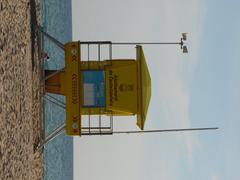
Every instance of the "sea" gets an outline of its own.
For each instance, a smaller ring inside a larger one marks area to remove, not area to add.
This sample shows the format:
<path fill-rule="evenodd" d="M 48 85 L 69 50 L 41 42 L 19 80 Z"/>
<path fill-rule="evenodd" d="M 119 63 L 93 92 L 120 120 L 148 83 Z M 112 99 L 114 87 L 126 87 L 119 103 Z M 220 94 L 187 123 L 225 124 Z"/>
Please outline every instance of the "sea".
<path fill-rule="evenodd" d="M 44 180 L 73 180 L 73 138 L 63 134 L 48 143 L 44 151 Z M 58 40 L 64 44 L 65 43 L 72 40 L 72 4 L 71 0 L 41 0 L 41 25 L 45 31 Z M 56 127 L 64 123 L 66 117 L 65 114 L 65 110 L 51 103 L 52 102 L 45 101 L 45 134 L 47 135 L 53 131 Z M 49 58 L 45 65 L 45 69 L 49 69 L 54 70 L 60 69 L 65 66 L 64 59 L 64 53 L 61 49 L 51 42 L 45 37 L 44 46 L 44 51 L 48 54 Z M 65 96 L 50 94 L 63 102 L 65 102 Z"/>

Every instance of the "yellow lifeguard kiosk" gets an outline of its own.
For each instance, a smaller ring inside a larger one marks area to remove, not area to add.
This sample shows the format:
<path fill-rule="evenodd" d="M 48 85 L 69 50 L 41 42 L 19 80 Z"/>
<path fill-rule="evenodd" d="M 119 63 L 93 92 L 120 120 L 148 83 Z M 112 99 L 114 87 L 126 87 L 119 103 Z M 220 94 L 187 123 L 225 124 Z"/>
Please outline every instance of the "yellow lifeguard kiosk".
<path fill-rule="evenodd" d="M 66 134 L 71 136 L 94 135 L 110 135 L 116 133 L 131 133 L 154 132 L 179 131 L 210 130 L 218 128 L 203 128 L 181 129 L 149 130 L 144 130 L 145 123 L 149 104 L 151 97 L 151 79 L 146 60 L 144 54 L 142 44 L 179 44 L 184 54 L 188 52 L 187 47 L 183 44 L 186 39 L 186 33 L 183 33 L 180 42 L 164 43 L 148 42 L 114 43 L 110 41 L 81 41 L 69 42 L 64 45 L 38 27 L 38 33 L 40 49 L 43 49 L 43 38 L 46 37 L 62 49 L 65 53 L 65 67 L 59 70 L 45 70 L 42 65 L 43 82 L 44 84 L 43 97 L 66 110 L 66 123 L 58 127 L 48 136 L 43 135 L 41 142 L 38 144 L 37 149 L 41 149 L 48 142 L 66 130 Z M 140 130 L 138 131 L 114 131 L 113 126 L 113 116 L 136 116 L 136 123 Z M 136 45 L 136 59 L 112 59 L 112 45 Z M 97 46 L 97 59 L 90 59 L 89 52 L 91 46 Z M 101 46 L 108 46 L 108 59 L 101 59 Z M 48 94 L 49 93 L 59 94 L 66 96 L 66 104 Z M 88 55 L 86 59 L 82 59 L 81 52 L 82 46 L 86 46 Z M 91 116 L 97 116 L 98 121 L 94 125 L 91 121 Z M 107 123 L 102 120 L 108 118 Z M 84 115 L 88 117 L 83 120 Z"/>
<path fill-rule="evenodd" d="M 66 113 L 67 117 L 66 122 L 66 131 L 67 135 L 103 134 L 107 134 L 111 133 L 112 127 L 106 128 L 101 127 L 101 122 L 98 128 L 94 126 L 94 130 L 90 127 L 83 127 L 81 120 L 82 115 L 95 115 L 118 116 L 136 116 L 137 122 L 137 126 L 142 130 L 144 129 L 144 125 L 151 96 L 151 80 L 144 54 L 142 46 L 136 46 L 136 59 L 110 59 L 101 61 L 85 60 L 85 61 L 81 59 L 81 52 L 80 50 L 81 42 L 69 42 L 64 46 L 65 52 L 65 70 L 60 72 L 45 70 L 45 75 L 50 77 L 45 82 L 45 91 L 51 93 L 60 94 L 66 96 Z M 51 76 L 54 72 L 55 74 Z"/>

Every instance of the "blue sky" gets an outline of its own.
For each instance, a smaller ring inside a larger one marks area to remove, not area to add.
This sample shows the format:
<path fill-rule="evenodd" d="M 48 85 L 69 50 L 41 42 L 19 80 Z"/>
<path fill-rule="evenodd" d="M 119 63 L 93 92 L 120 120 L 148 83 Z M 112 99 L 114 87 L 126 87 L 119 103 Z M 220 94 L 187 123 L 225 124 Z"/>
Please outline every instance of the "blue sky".
<path fill-rule="evenodd" d="M 239 180 L 238 168 L 240 164 L 240 145 L 238 128 L 240 116 L 240 56 L 239 45 L 240 39 L 239 8 L 240 2 L 232 0 L 227 1 L 221 0 L 185 0 L 181 1 L 173 0 L 128 0 L 116 1 L 104 0 L 100 1 L 94 0 L 90 1 L 86 0 L 79 1 L 73 0 L 73 39 L 78 40 L 145 41 L 178 41 L 182 32 L 188 32 L 188 41 L 189 55 L 181 54 L 179 47 L 173 46 L 166 46 L 156 47 L 144 46 L 145 53 L 152 78 L 152 98 L 148 115 L 147 129 L 160 128 L 158 129 L 174 128 L 218 126 L 220 130 L 208 132 L 177 133 L 142 135 L 127 135 L 108 137 L 83 137 L 74 139 L 74 152 L 75 160 L 74 164 L 75 180 L 113 179 L 170 180 L 207 180 Z M 133 48 L 122 49 L 117 47 L 114 51 L 115 57 L 134 57 L 135 53 Z M 127 124 L 127 127 L 135 129 L 135 122 L 133 118 L 123 119 L 115 123 L 120 126 L 123 122 Z"/>
<path fill-rule="evenodd" d="M 240 13 L 236 10 L 240 2 L 234 1 L 215 1 L 208 4 L 208 9 L 207 18 L 205 21 L 204 30 L 202 35 L 201 60 L 193 76 L 194 82 L 191 83 L 191 100 L 194 105 L 191 111 L 192 123 L 197 125 L 202 124 L 214 124 L 221 128 L 216 135 L 211 136 L 203 135 L 200 140 L 201 144 L 207 151 L 200 156 L 197 161 L 202 165 L 204 174 L 212 174 L 213 179 L 231 179 L 236 180 L 240 178 L 238 173 L 239 161 L 240 158 L 239 153 L 239 131 L 238 131 L 240 115 L 240 83 L 239 85 L 240 79 L 240 60 L 239 45 L 238 43 L 240 39 L 239 32 L 239 23 L 237 23 Z M 204 162 L 207 162 L 207 166 L 203 166 Z"/>

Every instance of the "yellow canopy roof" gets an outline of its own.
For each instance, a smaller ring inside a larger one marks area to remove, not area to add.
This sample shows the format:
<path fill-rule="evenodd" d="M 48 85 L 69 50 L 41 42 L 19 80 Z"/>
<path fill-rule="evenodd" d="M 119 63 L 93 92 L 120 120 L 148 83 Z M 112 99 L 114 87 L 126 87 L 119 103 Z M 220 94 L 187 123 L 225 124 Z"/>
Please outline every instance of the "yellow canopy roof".
<path fill-rule="evenodd" d="M 142 46 L 137 46 L 137 55 L 138 81 L 138 105 L 137 120 L 137 124 L 140 129 L 143 130 L 147 114 L 149 104 L 151 97 L 151 80 L 147 65 L 143 51 Z"/>

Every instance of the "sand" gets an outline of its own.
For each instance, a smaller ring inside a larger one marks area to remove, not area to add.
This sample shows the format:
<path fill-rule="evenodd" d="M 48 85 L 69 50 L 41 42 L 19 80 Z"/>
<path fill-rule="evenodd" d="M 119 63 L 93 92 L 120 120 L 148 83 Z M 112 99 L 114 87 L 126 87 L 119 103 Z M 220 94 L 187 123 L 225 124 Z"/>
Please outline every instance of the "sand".
<path fill-rule="evenodd" d="M 39 21 L 40 6 L 39 1 L 41 0 L 0 0 L 0 180 L 7 180 L 14 179 L 19 180 L 38 180 L 43 179 L 43 152 L 34 152 L 34 146 L 39 140 L 41 136 L 40 100 L 39 69 L 37 49 L 34 34 L 33 24 Z"/>

